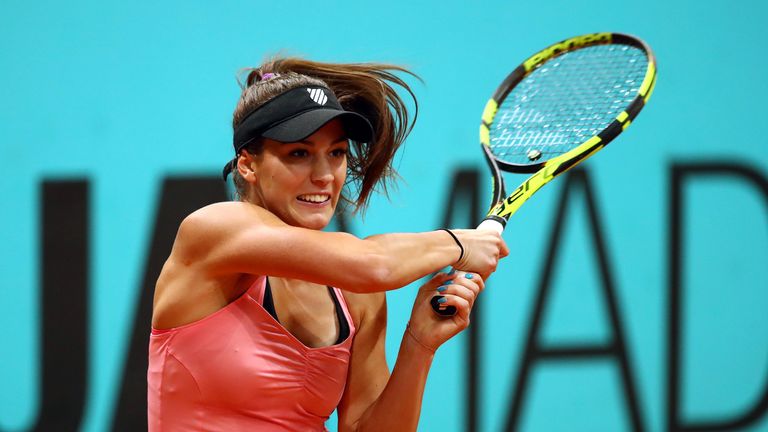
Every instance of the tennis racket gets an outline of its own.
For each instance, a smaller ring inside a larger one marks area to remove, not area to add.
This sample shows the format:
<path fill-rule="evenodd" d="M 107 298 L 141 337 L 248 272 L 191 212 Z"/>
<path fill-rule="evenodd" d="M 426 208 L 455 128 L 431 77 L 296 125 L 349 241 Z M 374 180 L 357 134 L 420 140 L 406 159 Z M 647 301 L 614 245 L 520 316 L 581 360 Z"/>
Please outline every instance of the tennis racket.
<path fill-rule="evenodd" d="M 656 81 L 656 60 L 649 46 L 638 38 L 620 33 L 595 33 L 570 38 L 550 46 L 531 56 L 508 75 L 484 107 L 480 129 L 480 143 L 493 178 L 491 209 L 478 228 L 502 232 L 509 218 L 541 187 L 602 149 L 629 126 L 649 99 Z M 507 196 L 501 171 L 532 175 Z M 431 299 L 432 308 L 440 315 L 453 315 L 456 311 L 454 306 L 443 306 L 438 303 L 440 295 Z"/>

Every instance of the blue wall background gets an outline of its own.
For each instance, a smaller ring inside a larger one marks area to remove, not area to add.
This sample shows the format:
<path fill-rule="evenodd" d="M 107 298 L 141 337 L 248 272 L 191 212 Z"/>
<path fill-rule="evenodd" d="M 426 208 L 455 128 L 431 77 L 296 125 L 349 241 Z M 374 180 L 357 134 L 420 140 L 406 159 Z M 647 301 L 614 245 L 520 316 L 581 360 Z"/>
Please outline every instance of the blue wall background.
<path fill-rule="evenodd" d="M 768 6 L 761 1 L 648 1 L 643 3 L 551 0 L 532 2 L 391 1 L 380 5 L 355 1 L 295 2 L 202 1 L 64 2 L 3 0 L 0 9 L 0 266 L 0 429 L 25 431 L 39 414 L 39 278 L 40 184 L 45 179 L 88 178 L 91 183 L 92 205 L 89 379 L 82 431 L 100 431 L 111 425 L 161 182 L 168 175 L 216 175 L 231 153 L 230 117 L 239 92 L 234 76 L 239 68 L 258 64 L 265 55 L 281 50 L 324 61 L 387 61 L 409 66 L 426 81 L 415 86 L 421 106 L 420 120 L 397 161 L 404 181 L 389 201 L 378 197 L 364 220 L 355 218 L 350 229 L 358 235 L 434 229 L 440 225 L 451 173 L 462 168 L 485 169 L 476 145 L 478 118 L 488 96 L 510 69 L 542 47 L 570 36 L 597 31 L 615 31 L 639 35 L 656 50 L 660 75 L 652 101 L 625 135 L 586 166 L 596 198 L 643 420 L 648 430 L 665 430 L 667 410 L 670 168 L 673 163 L 727 161 L 754 168 L 768 179 L 768 141 L 764 134 L 768 63 L 763 52 Z M 768 207 L 755 186 L 740 179 L 708 177 L 686 183 L 685 196 L 681 370 L 681 418 L 690 422 L 737 416 L 756 403 L 768 384 Z M 520 362 L 561 185 L 548 186 L 513 219 L 505 235 L 512 251 L 483 294 L 481 430 L 499 430 L 505 421 Z M 524 430 L 625 430 L 630 425 L 616 363 L 610 360 L 539 364 L 532 369 L 520 427 Z M 577 192 L 570 204 L 543 327 L 543 343 L 604 342 L 611 338 L 583 200 Z M 430 375 L 421 420 L 421 430 L 461 430 L 466 415 L 464 397 L 466 335 L 441 347 Z M 392 366 L 416 286 L 389 293 L 388 357 Z M 749 430 L 768 430 L 765 411 Z"/>

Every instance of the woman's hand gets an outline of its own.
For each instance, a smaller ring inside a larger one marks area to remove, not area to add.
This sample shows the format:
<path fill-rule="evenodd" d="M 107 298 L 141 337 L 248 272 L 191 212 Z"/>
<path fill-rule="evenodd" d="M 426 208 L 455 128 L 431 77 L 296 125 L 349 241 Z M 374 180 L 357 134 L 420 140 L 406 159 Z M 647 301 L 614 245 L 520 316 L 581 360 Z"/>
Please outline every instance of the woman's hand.
<path fill-rule="evenodd" d="M 470 322 L 470 312 L 478 295 L 484 288 L 484 281 L 477 273 L 458 271 L 451 273 L 439 273 L 420 288 L 414 304 L 406 337 L 412 337 L 425 348 L 433 352 L 446 341 L 466 328 Z M 456 307 L 457 312 L 452 316 L 448 317 L 440 316 L 433 311 L 430 302 L 431 298 L 436 295 L 442 296 L 442 305 Z"/>
<path fill-rule="evenodd" d="M 453 265 L 455 269 L 479 274 L 483 279 L 487 279 L 488 276 L 495 271 L 499 260 L 509 254 L 509 250 L 506 245 L 500 234 L 492 230 L 464 229 L 457 229 L 452 231 L 463 246 L 464 250 L 463 258 Z"/>

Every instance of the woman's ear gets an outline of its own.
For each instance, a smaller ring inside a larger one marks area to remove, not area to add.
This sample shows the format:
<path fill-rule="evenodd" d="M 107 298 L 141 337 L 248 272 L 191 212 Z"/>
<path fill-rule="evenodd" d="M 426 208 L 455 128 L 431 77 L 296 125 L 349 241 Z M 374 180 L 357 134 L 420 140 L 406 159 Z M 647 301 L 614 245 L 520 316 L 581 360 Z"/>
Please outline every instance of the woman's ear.
<path fill-rule="evenodd" d="M 250 153 L 246 151 L 242 151 L 238 156 L 235 169 L 237 169 L 239 173 L 243 179 L 250 183 L 255 183 L 256 179 L 255 170 L 255 161 L 254 157 Z"/>

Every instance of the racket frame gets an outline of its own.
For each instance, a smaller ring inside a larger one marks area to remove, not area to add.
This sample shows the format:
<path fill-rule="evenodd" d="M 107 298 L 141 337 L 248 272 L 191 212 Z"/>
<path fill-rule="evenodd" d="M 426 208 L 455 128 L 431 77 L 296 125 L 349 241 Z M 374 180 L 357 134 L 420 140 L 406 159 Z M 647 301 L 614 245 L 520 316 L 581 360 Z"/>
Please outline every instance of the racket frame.
<path fill-rule="evenodd" d="M 488 213 L 477 228 L 493 230 L 501 234 L 509 218 L 536 192 L 551 180 L 582 162 L 604 147 L 629 126 L 649 99 L 654 89 L 656 80 L 656 59 L 649 46 L 638 38 L 622 33 L 592 33 L 563 40 L 544 49 L 530 57 L 516 68 L 507 76 L 488 101 L 483 111 L 480 129 L 480 144 L 492 175 L 492 203 Z M 620 44 L 632 46 L 643 50 L 648 59 L 646 74 L 642 82 L 637 95 L 617 117 L 604 129 L 564 154 L 542 162 L 530 164 L 514 164 L 499 160 L 494 156 L 490 148 L 490 128 L 501 101 L 530 73 L 551 59 L 568 52 L 587 47 L 606 44 Z M 501 171 L 526 174 L 533 174 L 512 192 L 508 197 Z M 457 310 L 452 306 L 445 307 L 438 303 L 439 296 L 434 296 L 431 300 L 432 309 L 438 314 L 444 316 L 453 316 Z"/>
<path fill-rule="evenodd" d="M 654 89 L 656 80 L 656 59 L 650 47 L 643 41 L 633 36 L 620 33 L 592 33 L 563 40 L 550 46 L 528 58 L 508 75 L 487 102 L 483 112 L 480 128 L 480 143 L 493 177 L 492 203 L 485 220 L 492 220 L 501 224 L 501 230 L 506 225 L 506 221 L 537 191 L 545 184 L 573 167 L 604 147 L 629 126 L 649 99 Z M 648 58 L 646 73 L 637 95 L 617 117 L 603 130 L 562 155 L 539 163 L 527 164 L 514 164 L 499 160 L 494 156 L 490 148 L 490 129 L 500 104 L 513 88 L 532 72 L 548 61 L 565 53 L 586 47 L 606 44 L 615 44 L 628 45 L 642 50 Z M 516 173 L 534 173 L 505 198 L 506 192 L 501 171 Z"/>

